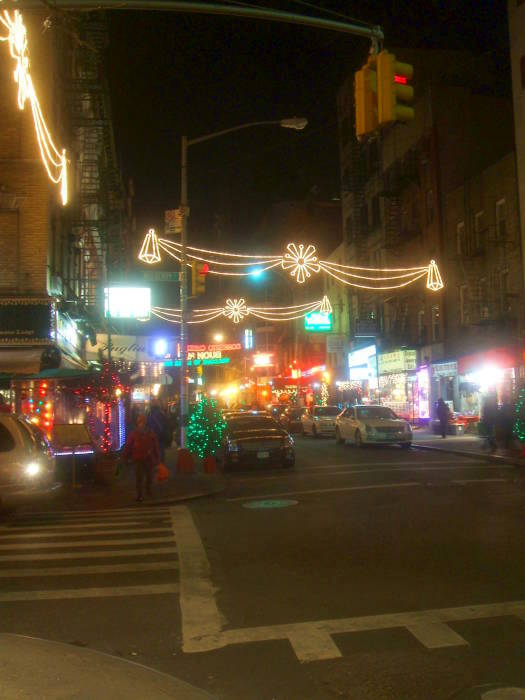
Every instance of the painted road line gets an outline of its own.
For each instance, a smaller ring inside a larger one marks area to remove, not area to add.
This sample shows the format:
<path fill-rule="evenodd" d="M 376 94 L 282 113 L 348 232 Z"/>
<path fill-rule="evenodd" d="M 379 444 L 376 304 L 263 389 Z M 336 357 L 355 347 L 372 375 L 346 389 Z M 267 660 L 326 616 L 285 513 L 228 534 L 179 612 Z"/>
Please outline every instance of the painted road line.
<path fill-rule="evenodd" d="M 35 539 L 69 537 L 98 537 L 102 538 L 109 535 L 126 534 L 155 533 L 168 533 L 172 537 L 172 530 L 166 527 L 152 528 L 146 528 L 109 530 L 105 532 L 72 532 L 68 531 L 58 532 L 28 532 L 12 534 L 13 530 L 9 532 L 2 532 L 0 541 L 7 539 Z M 45 546 L 48 543 L 42 542 L 36 544 Z M 101 539 L 96 542 L 105 542 Z"/>
<path fill-rule="evenodd" d="M 215 589 L 210 578 L 210 565 L 201 539 L 192 517 L 190 510 L 184 506 L 176 506 L 170 509 L 173 527 L 173 531 L 178 547 L 180 571 L 180 594 L 179 598 L 182 617 L 182 626 L 183 648 L 194 640 L 201 640 L 211 638 L 220 632 L 226 623 L 225 619 L 218 609 L 215 597 Z"/>
<path fill-rule="evenodd" d="M 464 485 L 462 484 L 483 483 L 492 483 L 497 482 L 501 483 L 502 482 L 509 483 L 509 479 L 499 478 L 481 478 L 479 479 L 461 479 L 451 480 L 451 484 L 459 484 Z"/>
<path fill-rule="evenodd" d="M 104 550 L 95 550 L 88 552 L 69 552 L 40 553 L 0 555 L 0 561 L 37 561 L 66 559 L 70 560 L 81 559 L 91 559 L 122 557 L 132 557 L 147 556 L 161 554 L 177 554 L 177 550 L 173 543 L 173 546 L 154 548 L 141 548 L 126 550 L 116 550 L 112 551 Z"/>
<path fill-rule="evenodd" d="M 10 526 L 22 527 L 27 526 L 40 527 L 46 527 L 74 525 L 83 525 L 87 526 L 94 525 L 104 522 L 114 525 L 120 524 L 124 525 L 131 522 L 140 522 L 148 523 L 153 521 L 164 520 L 169 516 L 163 515 L 155 516 L 151 515 L 144 518 L 136 518 L 117 516 L 113 517 L 107 516 L 98 519 L 93 517 L 83 518 L 47 519 L 17 519 L 16 524 L 10 523 Z"/>
<path fill-rule="evenodd" d="M 397 482 L 399 483 L 378 484 L 364 485 L 345 487 L 336 487 L 325 489 L 300 490 L 260 495 L 244 496 L 226 499 L 231 502 L 254 500 L 261 500 L 293 496 L 343 492 L 360 491 L 388 489 L 405 488 L 418 487 L 424 485 L 420 482 Z"/>
<path fill-rule="evenodd" d="M 167 543 L 173 540 L 172 534 L 166 537 L 142 538 L 135 538 L 112 540 L 67 541 L 65 542 L 24 543 L 12 544 L 0 544 L 0 550 L 27 549 L 34 549 L 38 547 L 39 549 L 62 548 L 68 547 L 79 548 L 101 546 L 116 546 L 140 544 Z"/>
<path fill-rule="evenodd" d="M 302 467 L 301 466 L 300 471 L 320 470 L 327 469 L 347 467 L 362 467 L 366 466 L 375 467 L 392 467 L 392 465 L 407 466 L 417 467 L 421 463 L 414 460 L 391 461 L 379 462 L 360 462 L 344 463 L 324 465 L 317 465 Z M 439 460 L 426 460 L 425 464 L 430 465 L 439 464 L 450 465 L 451 461 L 450 459 L 445 460 L 441 459 Z M 473 460 L 465 460 L 465 464 L 471 465 Z M 516 468 L 512 465 L 504 465 L 509 468 Z"/>
<path fill-rule="evenodd" d="M 0 527 L 0 533 L 5 532 L 28 532 L 32 531 L 45 532 L 52 532 L 56 530 L 61 530 L 66 531 L 78 529 L 87 530 L 101 529 L 105 528 L 108 529 L 114 527 L 115 523 L 109 522 L 97 522 L 88 525 L 83 524 L 48 525 L 42 526 L 37 525 L 29 526 L 19 526 L 15 524 Z M 133 521 L 121 523 L 117 523 L 117 525 L 155 525 L 167 524 L 169 526 L 170 522 L 168 518 L 164 518 L 161 520 L 152 521 L 148 520 L 142 521 Z"/>
<path fill-rule="evenodd" d="M 155 513 L 160 514 L 169 515 L 169 511 L 166 507 L 135 505 L 125 508 L 116 508 L 88 510 L 51 511 L 42 511 L 27 513 L 26 517 L 54 518 L 60 516 L 83 517 L 87 516 L 110 515 L 128 515 L 134 517 L 140 516 L 144 514 Z"/>
<path fill-rule="evenodd" d="M 17 591 L 6 593 L 0 593 L 0 602 L 9 602 L 68 599 L 96 598 L 132 596 L 141 596 L 178 593 L 179 589 L 178 584 L 154 584 L 134 586 L 88 588 L 54 590 L 26 591 Z"/>
<path fill-rule="evenodd" d="M 503 603 L 487 604 L 409 612 L 380 614 L 368 616 L 286 624 L 227 630 L 218 633 L 208 638 L 189 640 L 184 647 L 184 652 L 198 652 L 221 648 L 228 645 L 287 639 L 289 640 L 299 661 L 306 662 L 330 658 L 338 658 L 341 654 L 334 642 L 331 648 L 327 642 L 327 637 L 339 634 L 400 628 L 405 628 L 410 632 L 426 647 L 432 649 L 468 645 L 467 641 L 448 626 L 446 623 L 506 616 L 515 616 L 525 620 L 525 600 Z"/>
<path fill-rule="evenodd" d="M 41 577 L 45 576 L 99 574 L 134 572 L 174 570 L 178 570 L 178 563 L 174 561 L 164 561 L 160 562 L 139 563 L 131 564 L 118 564 L 86 566 L 77 566 L 23 569 L 4 569 L 0 570 L 0 578 Z"/>

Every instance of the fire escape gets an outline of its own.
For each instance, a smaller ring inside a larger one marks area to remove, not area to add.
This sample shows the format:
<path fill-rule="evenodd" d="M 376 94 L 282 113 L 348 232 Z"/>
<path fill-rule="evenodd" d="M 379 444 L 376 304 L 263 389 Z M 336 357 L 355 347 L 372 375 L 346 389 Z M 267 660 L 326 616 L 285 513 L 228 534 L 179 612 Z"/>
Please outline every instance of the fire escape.
<path fill-rule="evenodd" d="M 89 311 L 101 310 L 101 290 L 107 279 L 108 272 L 118 272 L 123 263 L 125 246 L 123 221 L 124 209 L 124 197 L 121 176 L 117 166 L 110 105 L 109 89 L 105 75 L 104 59 L 108 38 L 106 19 L 101 13 L 87 13 L 79 17 L 70 36 L 61 49 L 69 54 L 63 64 L 63 87 L 69 102 L 70 125 L 73 145 L 71 169 L 72 211 L 69 241 L 73 258 L 72 273 L 67 281 L 70 293 Z"/>

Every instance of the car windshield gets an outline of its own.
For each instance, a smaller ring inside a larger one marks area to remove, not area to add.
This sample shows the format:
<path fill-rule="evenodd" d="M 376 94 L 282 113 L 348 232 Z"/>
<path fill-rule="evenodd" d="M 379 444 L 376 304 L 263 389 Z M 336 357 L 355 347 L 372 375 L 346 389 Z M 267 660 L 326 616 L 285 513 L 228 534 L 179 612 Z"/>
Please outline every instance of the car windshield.
<path fill-rule="evenodd" d="M 362 406 L 357 408 L 357 415 L 358 419 L 396 419 L 397 417 L 393 411 L 390 408 L 382 406 Z"/>
<path fill-rule="evenodd" d="M 320 407 L 315 407 L 314 411 L 315 415 L 320 416 L 337 416 L 340 412 L 339 407 L 335 406 L 318 406 Z"/>
<path fill-rule="evenodd" d="M 274 430 L 279 428 L 278 424 L 270 417 L 258 416 L 248 416 L 244 417 L 237 417 L 227 421 L 229 430 L 233 432 L 237 432 L 255 430 Z"/>

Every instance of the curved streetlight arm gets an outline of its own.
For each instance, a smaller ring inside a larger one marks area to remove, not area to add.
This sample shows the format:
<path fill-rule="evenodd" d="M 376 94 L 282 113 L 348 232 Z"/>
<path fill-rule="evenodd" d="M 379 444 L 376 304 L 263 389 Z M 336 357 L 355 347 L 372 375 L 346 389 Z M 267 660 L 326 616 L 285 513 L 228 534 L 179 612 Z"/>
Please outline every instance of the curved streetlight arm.
<path fill-rule="evenodd" d="M 307 126 L 308 122 L 306 118 L 292 118 L 290 119 L 258 121 L 250 122 L 225 129 L 195 138 L 186 140 L 186 145 L 188 146 L 213 139 L 230 133 L 257 126 L 279 125 L 283 128 L 288 128 L 298 130 L 302 130 Z"/>

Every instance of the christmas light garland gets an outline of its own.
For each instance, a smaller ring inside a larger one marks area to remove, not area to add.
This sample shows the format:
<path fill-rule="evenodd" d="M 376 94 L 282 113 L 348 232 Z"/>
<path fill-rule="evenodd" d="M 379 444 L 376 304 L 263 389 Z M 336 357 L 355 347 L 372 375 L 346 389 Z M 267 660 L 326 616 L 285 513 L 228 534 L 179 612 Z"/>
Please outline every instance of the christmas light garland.
<path fill-rule="evenodd" d="M 27 31 L 21 13 L 16 9 L 12 14 L 4 9 L 0 14 L 0 25 L 7 29 L 7 35 L 0 35 L 0 41 L 8 42 L 11 57 L 16 61 L 16 67 L 14 73 L 14 79 L 18 86 L 18 105 L 21 111 L 25 108 L 26 99 L 30 101 L 36 135 L 42 160 L 47 173 L 52 182 L 60 186 L 61 201 L 64 206 L 68 200 L 67 167 L 66 149 L 59 151 L 55 145 L 45 121 L 29 70 L 29 62 Z"/>
<path fill-rule="evenodd" d="M 191 267 L 192 261 L 207 263 L 209 267 L 207 274 L 242 277 L 257 275 L 267 270 L 279 267 L 290 274 L 298 284 L 303 284 L 313 275 L 322 271 L 343 284 L 366 290 L 391 290 L 405 287 L 425 277 L 427 288 L 435 293 L 445 287 L 435 260 L 424 266 L 401 268 L 379 268 L 352 266 L 319 259 L 316 254 L 316 248 L 312 245 L 297 244 L 292 242 L 287 245 L 283 255 L 248 255 L 203 249 L 190 246 L 186 248 L 187 265 Z M 181 259 L 181 243 L 158 237 L 152 228 L 145 237 L 138 258 L 149 265 L 161 262 L 161 249 L 180 263 Z"/>
<path fill-rule="evenodd" d="M 325 314 L 332 313 L 332 307 L 326 295 L 320 300 L 298 305 L 283 307 L 256 307 L 247 305 L 244 298 L 227 299 L 224 306 L 206 309 L 195 309 L 188 321 L 189 324 L 205 323 L 221 316 L 226 318 L 237 324 L 250 315 L 264 320 L 277 321 L 288 321 L 303 318 L 309 313 L 318 311 Z M 151 309 L 151 313 L 161 319 L 174 323 L 180 323 L 181 319 L 180 309 L 153 306 Z"/>

